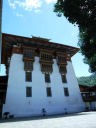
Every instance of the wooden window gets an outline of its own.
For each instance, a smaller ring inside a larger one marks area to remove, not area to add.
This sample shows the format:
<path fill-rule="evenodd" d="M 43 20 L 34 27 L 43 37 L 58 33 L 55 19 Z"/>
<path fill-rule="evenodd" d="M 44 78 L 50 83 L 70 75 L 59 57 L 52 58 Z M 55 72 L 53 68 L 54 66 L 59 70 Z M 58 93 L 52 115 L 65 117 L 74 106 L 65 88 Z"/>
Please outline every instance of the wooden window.
<path fill-rule="evenodd" d="M 65 74 L 61 74 L 62 81 L 63 83 L 67 83 L 66 75 Z"/>
<path fill-rule="evenodd" d="M 45 82 L 50 83 L 51 82 L 50 78 L 50 74 L 45 73 Z"/>
<path fill-rule="evenodd" d="M 32 71 L 33 69 L 33 62 L 31 61 L 25 61 L 24 64 L 24 70 L 27 71 Z"/>
<path fill-rule="evenodd" d="M 33 51 L 30 49 L 24 49 L 24 58 L 30 58 L 34 57 L 34 51 Z"/>
<path fill-rule="evenodd" d="M 40 60 L 51 61 L 52 61 L 52 55 L 47 53 L 41 53 L 40 56 Z"/>
<path fill-rule="evenodd" d="M 26 97 L 32 97 L 32 87 L 26 87 Z"/>
<path fill-rule="evenodd" d="M 64 94 L 65 96 L 69 96 L 69 93 L 68 88 L 64 88 Z"/>
<path fill-rule="evenodd" d="M 52 96 L 51 89 L 52 88 L 48 87 L 46 89 L 47 93 L 47 97 L 51 97 Z"/>
<path fill-rule="evenodd" d="M 53 70 L 52 65 L 50 64 L 43 64 L 42 62 L 41 67 L 41 71 L 44 72 L 50 72 L 50 74 Z"/>
<path fill-rule="evenodd" d="M 66 63 L 66 57 L 62 56 L 57 56 L 57 62 L 58 64 L 63 63 L 67 64 Z"/>
<path fill-rule="evenodd" d="M 60 73 L 67 73 L 66 66 L 67 65 L 60 65 L 59 68 Z"/>
<path fill-rule="evenodd" d="M 31 82 L 32 80 L 32 72 L 26 72 L 26 81 Z"/>

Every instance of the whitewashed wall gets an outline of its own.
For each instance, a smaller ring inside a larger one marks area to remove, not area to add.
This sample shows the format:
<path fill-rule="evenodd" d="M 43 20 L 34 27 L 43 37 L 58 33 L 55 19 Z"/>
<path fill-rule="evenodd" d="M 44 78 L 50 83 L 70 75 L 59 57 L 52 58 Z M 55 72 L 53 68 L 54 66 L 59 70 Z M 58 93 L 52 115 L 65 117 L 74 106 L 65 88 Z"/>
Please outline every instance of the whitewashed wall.
<path fill-rule="evenodd" d="M 53 68 L 53 72 L 50 76 L 51 80 L 51 83 L 50 84 L 46 83 L 45 82 L 44 74 L 42 73 L 40 69 L 39 58 L 37 57 L 35 57 L 35 61 L 33 66 L 32 77 L 32 82 L 27 82 L 25 81 L 25 77 L 24 64 L 22 60 L 23 56 L 19 54 L 13 54 L 11 59 L 9 71 L 8 88 L 7 87 L 6 101 L 4 105 L 3 106 L 3 113 L 6 112 L 10 112 L 11 115 L 12 113 L 15 117 L 26 116 L 33 116 L 42 115 L 42 108 L 44 108 L 46 109 L 46 113 L 47 115 L 54 114 L 62 114 L 66 112 L 67 111 L 68 113 L 72 112 L 76 112 L 83 111 L 85 108 L 84 104 L 81 97 L 78 84 L 73 70 L 72 63 L 70 62 L 67 63 L 67 75 L 66 73 L 67 79 L 67 84 L 62 83 L 61 76 L 59 72 L 58 66 L 55 59 L 54 60 Z M 27 86 L 32 87 L 32 97 L 26 97 L 26 88 Z M 46 91 L 46 87 L 49 86 L 50 86 L 52 91 L 52 97 L 47 97 Z M 69 97 L 64 96 L 64 92 L 63 89 L 64 87 L 68 87 L 69 91 Z"/>

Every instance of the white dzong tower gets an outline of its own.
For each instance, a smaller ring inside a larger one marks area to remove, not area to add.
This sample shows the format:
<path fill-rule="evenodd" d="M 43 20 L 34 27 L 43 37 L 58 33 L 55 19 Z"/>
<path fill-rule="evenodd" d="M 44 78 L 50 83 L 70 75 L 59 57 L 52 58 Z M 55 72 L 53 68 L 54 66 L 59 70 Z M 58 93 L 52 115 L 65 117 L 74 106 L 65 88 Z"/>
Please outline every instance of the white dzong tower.
<path fill-rule="evenodd" d="M 84 111 L 84 104 L 82 100 L 78 84 L 73 68 L 71 60 L 71 57 L 78 52 L 79 49 L 71 46 L 62 45 L 57 43 L 51 42 L 47 39 L 38 37 L 34 37 L 30 38 L 7 34 L 3 34 L 2 39 L 3 37 L 3 41 L 2 45 L 3 49 L 2 54 L 2 62 L 6 65 L 8 77 L 8 83 L 6 97 L 5 103 L 3 106 L 3 110 L 2 115 L 7 112 L 8 113 L 12 116 L 16 117 L 33 116 L 49 115 L 58 114 L 72 113 L 77 112 Z"/>

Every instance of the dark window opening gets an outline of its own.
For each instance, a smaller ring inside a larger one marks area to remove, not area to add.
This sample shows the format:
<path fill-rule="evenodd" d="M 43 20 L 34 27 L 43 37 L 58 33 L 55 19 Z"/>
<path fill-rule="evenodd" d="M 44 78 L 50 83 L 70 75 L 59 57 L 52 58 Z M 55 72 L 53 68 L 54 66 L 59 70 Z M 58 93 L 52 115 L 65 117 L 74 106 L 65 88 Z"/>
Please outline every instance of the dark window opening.
<path fill-rule="evenodd" d="M 65 74 L 61 74 L 62 81 L 63 83 L 67 83 L 66 75 Z"/>
<path fill-rule="evenodd" d="M 64 94 L 65 96 L 69 96 L 69 93 L 68 88 L 64 88 Z"/>
<path fill-rule="evenodd" d="M 52 96 L 51 89 L 52 88 L 48 87 L 46 89 L 47 93 L 47 97 L 51 97 Z"/>
<path fill-rule="evenodd" d="M 32 87 L 26 87 L 26 97 L 32 97 Z"/>
<path fill-rule="evenodd" d="M 51 82 L 50 78 L 50 74 L 46 74 L 45 72 L 45 82 L 50 83 Z"/>

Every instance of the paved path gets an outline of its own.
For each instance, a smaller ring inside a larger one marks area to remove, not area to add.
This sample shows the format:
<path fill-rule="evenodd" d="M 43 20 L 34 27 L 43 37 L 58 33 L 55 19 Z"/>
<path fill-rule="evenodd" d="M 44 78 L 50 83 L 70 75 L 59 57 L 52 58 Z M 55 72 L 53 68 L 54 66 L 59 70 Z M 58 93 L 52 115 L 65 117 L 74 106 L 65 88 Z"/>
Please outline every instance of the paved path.
<path fill-rule="evenodd" d="M 48 118 L 42 119 L 38 118 L 38 119 L 33 118 L 29 118 L 17 119 L 5 121 L 0 121 L 0 128 L 96 128 L 96 112 L 85 112 L 77 114 L 76 114 L 65 116 L 56 116 Z"/>

